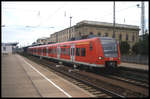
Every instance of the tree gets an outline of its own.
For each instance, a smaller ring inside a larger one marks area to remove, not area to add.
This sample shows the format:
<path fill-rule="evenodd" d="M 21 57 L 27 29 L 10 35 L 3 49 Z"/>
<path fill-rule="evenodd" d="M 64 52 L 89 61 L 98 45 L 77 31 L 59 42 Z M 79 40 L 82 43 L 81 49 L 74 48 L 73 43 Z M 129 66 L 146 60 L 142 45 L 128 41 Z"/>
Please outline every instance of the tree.
<path fill-rule="evenodd" d="M 121 41 L 120 44 L 120 48 L 121 54 L 128 54 L 129 52 L 130 46 L 127 41 Z"/>
<path fill-rule="evenodd" d="M 133 45 L 132 50 L 133 53 L 138 54 L 144 55 L 148 55 L 149 51 L 148 47 L 149 49 L 149 43 L 148 45 L 149 41 L 149 34 L 145 33 L 147 34 L 142 35 L 142 39 L 138 40 L 140 41 L 134 44 L 136 45 Z"/>
<path fill-rule="evenodd" d="M 132 52 L 135 54 L 139 54 L 139 48 L 138 50 L 139 46 L 139 43 L 138 42 L 134 44 L 132 48 Z"/>

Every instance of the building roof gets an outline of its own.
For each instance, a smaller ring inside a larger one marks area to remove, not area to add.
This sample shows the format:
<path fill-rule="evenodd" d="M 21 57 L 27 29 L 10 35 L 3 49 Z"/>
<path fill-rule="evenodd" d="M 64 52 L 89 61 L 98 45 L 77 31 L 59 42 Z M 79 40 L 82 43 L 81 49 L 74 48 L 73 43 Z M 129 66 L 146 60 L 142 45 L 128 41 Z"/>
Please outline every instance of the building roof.
<path fill-rule="evenodd" d="M 41 40 L 49 38 L 50 37 L 40 37 L 42 38 L 38 38 L 37 40 Z"/>
<path fill-rule="evenodd" d="M 113 23 L 104 22 L 92 21 L 84 20 L 82 21 L 78 23 L 77 22 L 77 26 L 84 25 L 82 24 L 93 25 L 104 26 L 109 27 L 113 27 Z M 121 24 L 115 23 L 115 27 L 122 28 L 135 29 L 139 30 L 139 26 L 133 25 Z"/>
<path fill-rule="evenodd" d="M 15 46 L 19 43 L 17 42 L 13 42 L 9 43 L 2 43 L 3 46 Z"/>

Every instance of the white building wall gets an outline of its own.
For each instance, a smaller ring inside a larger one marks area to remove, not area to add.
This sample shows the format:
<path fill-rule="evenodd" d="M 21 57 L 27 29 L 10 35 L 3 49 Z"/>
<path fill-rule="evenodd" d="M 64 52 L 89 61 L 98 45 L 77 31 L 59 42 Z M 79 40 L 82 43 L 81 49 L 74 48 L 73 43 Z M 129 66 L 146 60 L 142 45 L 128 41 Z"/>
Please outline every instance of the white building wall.
<path fill-rule="evenodd" d="M 7 54 L 12 53 L 12 46 L 5 46 L 5 45 L 1 47 L 2 53 L 9 53 Z"/>

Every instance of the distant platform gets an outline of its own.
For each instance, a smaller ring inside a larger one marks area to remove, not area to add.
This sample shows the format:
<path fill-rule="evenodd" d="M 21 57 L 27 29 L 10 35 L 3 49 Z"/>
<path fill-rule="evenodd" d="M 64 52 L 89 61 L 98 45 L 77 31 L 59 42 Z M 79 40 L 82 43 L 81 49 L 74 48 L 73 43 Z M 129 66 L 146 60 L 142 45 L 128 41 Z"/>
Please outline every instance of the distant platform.
<path fill-rule="evenodd" d="M 132 63 L 128 63 L 122 62 L 120 66 L 125 67 L 139 69 L 149 71 L 149 66 L 148 65 L 138 64 Z"/>

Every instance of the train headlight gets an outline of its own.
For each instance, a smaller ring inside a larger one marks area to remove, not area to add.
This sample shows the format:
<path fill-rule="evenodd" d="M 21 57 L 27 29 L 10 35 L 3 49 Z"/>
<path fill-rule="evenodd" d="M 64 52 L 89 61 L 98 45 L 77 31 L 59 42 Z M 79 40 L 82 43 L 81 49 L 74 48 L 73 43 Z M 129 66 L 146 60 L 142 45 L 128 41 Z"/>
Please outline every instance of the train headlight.
<path fill-rule="evenodd" d="M 103 57 L 99 57 L 100 60 L 105 58 Z"/>

